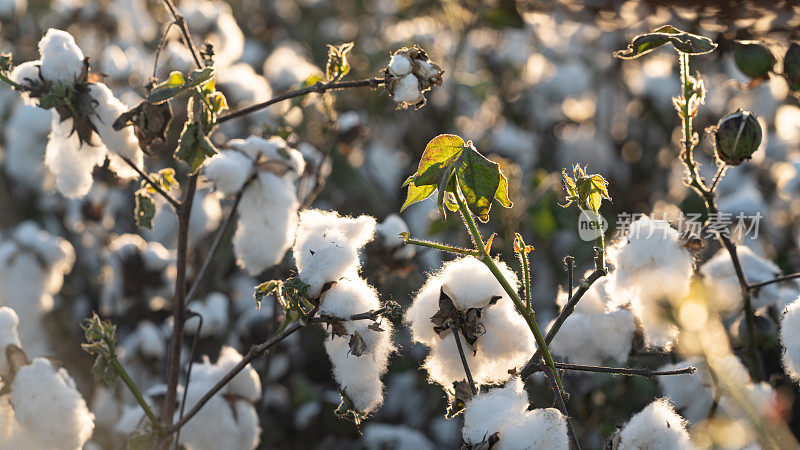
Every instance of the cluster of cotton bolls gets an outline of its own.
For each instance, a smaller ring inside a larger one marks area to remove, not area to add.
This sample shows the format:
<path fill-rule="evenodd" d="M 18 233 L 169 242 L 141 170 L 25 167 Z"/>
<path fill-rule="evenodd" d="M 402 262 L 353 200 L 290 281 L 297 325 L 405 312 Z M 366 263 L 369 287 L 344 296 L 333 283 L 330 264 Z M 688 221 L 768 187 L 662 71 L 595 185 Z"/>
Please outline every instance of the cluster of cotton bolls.
<path fill-rule="evenodd" d="M 642 328 L 647 346 L 670 349 L 678 335 L 678 328 L 663 316 L 665 302 L 680 300 L 689 293 L 690 282 L 694 269 L 694 257 L 682 244 L 680 234 L 665 221 L 653 220 L 644 215 L 631 224 L 626 237 L 611 250 L 609 258 L 615 265 L 614 277 L 617 302 L 624 303 L 629 300 L 631 309 Z"/>
<path fill-rule="evenodd" d="M 321 316 L 344 318 L 380 308 L 381 304 L 374 288 L 359 276 L 360 263 L 359 254 L 362 247 L 374 237 L 376 223 L 374 218 L 367 216 L 353 218 L 340 216 L 334 212 L 309 209 L 301 212 L 293 253 L 300 280 L 307 285 L 306 294 L 313 299 L 319 297 L 319 312 Z M 394 350 L 391 324 L 387 321 L 371 323 L 367 320 L 343 322 L 343 330 L 336 330 L 337 325 L 333 323 L 334 331 L 325 342 L 326 351 L 332 362 L 334 375 L 343 393 L 360 413 L 366 414 L 378 407 L 383 401 L 383 386 L 381 378 L 387 368 L 389 357 Z"/>
<path fill-rule="evenodd" d="M 463 346 L 466 360 L 477 385 L 502 382 L 509 379 L 509 368 L 521 367 L 533 353 L 535 349 L 534 340 L 523 317 L 516 311 L 512 301 L 489 269 L 476 258 L 466 257 L 447 262 L 438 274 L 431 275 L 415 297 L 405 316 L 414 340 L 430 348 L 430 354 L 423 364 L 431 379 L 449 390 L 454 382 L 466 379 L 452 328 L 439 327 L 431 319 L 440 311 L 440 299 L 444 294 L 451 299 L 456 311 L 452 314 L 464 317 L 472 323 L 471 332 L 460 329 L 460 339 Z M 503 262 L 497 262 L 501 272 L 513 287 L 517 285 L 516 275 Z"/>
<path fill-rule="evenodd" d="M 528 411 L 528 396 L 520 379 L 515 377 L 503 387 L 480 393 L 467 403 L 464 410 L 464 427 L 462 432 L 465 443 L 480 448 L 481 443 L 487 448 L 495 448 L 499 450 L 570 449 L 566 419 L 558 409 L 548 408 L 539 408 Z"/>
<path fill-rule="evenodd" d="M 630 310 L 618 307 L 611 298 L 613 294 L 610 290 L 613 286 L 613 278 L 602 278 L 593 284 L 580 300 L 572 314 L 567 317 L 549 347 L 552 354 L 568 358 L 569 362 L 595 365 L 599 365 L 607 359 L 619 364 L 626 362 L 631 349 L 636 328 L 634 316 Z M 569 300 L 566 292 L 560 291 L 556 300 L 558 305 L 563 308 Z"/>
<path fill-rule="evenodd" d="M 88 82 L 86 73 L 88 69 L 82 52 L 70 34 L 61 30 L 49 29 L 39 43 L 40 60 L 27 62 L 16 66 L 10 76 L 17 83 L 37 94 L 58 88 L 72 90 L 78 108 L 68 108 L 73 112 L 65 118 L 59 110 L 52 113 L 51 130 L 45 153 L 45 164 L 55 176 L 57 189 L 67 197 L 83 197 L 91 189 L 93 168 L 109 159 L 109 168 L 123 178 L 133 178 L 137 173 L 121 159 L 126 158 L 141 168 L 143 156 L 131 127 L 116 131 L 111 124 L 128 108 L 114 96 L 105 84 Z M 27 102 L 38 105 L 38 101 L 28 93 L 22 93 Z M 82 141 L 87 128 L 89 132 L 87 141 Z M 85 129 L 76 133 L 77 128 Z"/>
<path fill-rule="evenodd" d="M 207 161 L 203 173 L 216 187 L 218 191 L 226 195 L 233 195 L 242 190 L 238 214 L 238 225 L 232 241 L 239 264 L 251 274 L 257 274 L 281 261 L 292 242 L 298 221 L 296 212 L 299 206 L 296 192 L 295 181 L 304 172 L 305 162 L 301 153 L 289 147 L 285 141 L 277 136 L 267 139 L 251 136 L 246 139 L 229 141 L 228 146 L 233 150 L 222 150 Z"/>
<path fill-rule="evenodd" d="M 393 54 L 389 64 L 385 71 L 387 87 L 393 99 L 401 107 L 416 106 L 425 104 L 425 98 L 423 94 L 434 86 L 442 85 L 442 76 L 443 72 L 439 66 L 431 61 L 423 50 L 418 47 L 404 48 L 398 50 Z"/>
<path fill-rule="evenodd" d="M 104 265 L 100 274 L 103 282 L 100 300 L 100 310 L 103 315 L 123 316 L 136 306 L 144 307 L 144 311 L 162 309 L 171 290 L 175 276 L 175 253 L 157 242 L 148 242 L 138 235 L 132 234 L 123 234 L 110 241 L 104 252 Z"/>
<path fill-rule="evenodd" d="M 38 357 L 30 361 L 22 361 L 23 356 L 6 351 L 7 346 L 20 347 L 21 343 L 16 331 L 20 320 L 12 308 L 0 307 L 0 380 L 7 382 L 7 387 L 0 381 L 0 425 L 0 447 L 8 448 L 80 450 L 91 436 L 94 428 L 94 417 L 89 411 L 83 398 L 76 388 L 75 383 L 65 369 L 59 368 L 47 359 Z M 6 358 L 12 356 L 13 361 Z"/>
<path fill-rule="evenodd" d="M 22 318 L 20 333 L 30 356 L 44 355 L 48 352 L 47 333 L 42 324 L 43 315 L 53 308 L 53 295 L 60 291 L 66 273 L 71 270 L 75 260 L 74 248 L 64 239 L 50 234 L 42 230 L 34 223 L 29 221 L 21 224 L 9 235 L 0 237 L 0 305 L 14 308 Z"/>

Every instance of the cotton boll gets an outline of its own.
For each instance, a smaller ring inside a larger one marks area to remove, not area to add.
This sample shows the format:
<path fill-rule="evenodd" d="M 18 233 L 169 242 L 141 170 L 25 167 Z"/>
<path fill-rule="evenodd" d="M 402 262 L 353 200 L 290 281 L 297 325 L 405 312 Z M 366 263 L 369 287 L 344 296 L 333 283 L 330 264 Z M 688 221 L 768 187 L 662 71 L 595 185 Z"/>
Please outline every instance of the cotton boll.
<path fill-rule="evenodd" d="M 266 139 L 255 136 L 249 136 L 246 140 L 235 139 L 228 142 L 228 146 L 245 154 L 253 161 L 258 162 L 265 166 L 274 168 L 276 173 L 282 174 L 286 179 L 295 180 L 304 172 L 305 164 L 302 153 L 290 147 L 282 138 L 275 136 Z"/>
<path fill-rule="evenodd" d="M 249 450 L 255 448 L 258 443 L 257 437 L 260 433 L 258 421 L 253 418 L 258 416 L 253 406 L 246 401 L 238 400 L 229 401 L 218 395 L 214 395 L 199 412 L 186 423 L 182 429 L 180 443 L 190 450 L 212 450 L 216 449 Z M 187 408 L 195 404 L 203 393 L 192 393 L 187 398 Z"/>
<path fill-rule="evenodd" d="M 263 72 L 271 84 L 277 89 L 282 89 L 301 82 L 305 80 L 312 75 L 318 74 L 322 74 L 322 71 L 308 60 L 295 46 L 290 44 L 277 47 L 267 58 L 263 65 Z"/>
<path fill-rule="evenodd" d="M 452 261 L 446 264 L 441 272 L 442 285 L 457 307 L 462 310 L 470 308 L 480 308 L 488 306 L 494 297 L 506 295 L 503 288 L 488 268 L 476 258 L 464 257 Z M 498 261 L 497 264 L 501 272 L 513 287 L 517 287 L 517 277 L 503 262 Z"/>
<path fill-rule="evenodd" d="M 534 352 L 536 348 L 526 321 L 515 309 L 512 302 L 507 297 L 503 297 L 495 304 L 483 309 L 480 320 L 486 330 L 478 339 L 474 346 L 477 351 L 475 355 L 477 366 L 474 370 L 474 377 L 483 384 L 493 381 L 503 381 L 508 378 L 508 369 L 515 367 L 521 367 Z"/>
<path fill-rule="evenodd" d="M 704 278 L 704 283 L 709 291 L 709 300 L 719 309 L 726 312 L 741 309 L 741 293 L 737 277 L 728 251 L 724 248 L 719 251 L 699 269 Z M 779 267 L 773 262 L 756 254 L 749 247 L 738 245 L 737 252 L 744 274 L 749 284 L 769 280 L 781 273 Z M 782 303 L 783 297 L 780 284 L 771 284 L 758 289 L 757 295 L 752 296 L 753 305 L 758 307 Z"/>
<path fill-rule="evenodd" d="M 243 154 L 237 151 L 223 150 L 206 160 L 203 173 L 215 186 L 219 191 L 226 195 L 230 195 L 236 193 L 244 186 L 253 164 L 251 160 Z"/>
<path fill-rule="evenodd" d="M 464 425 L 462 433 L 465 442 L 473 445 L 482 442 L 496 432 L 501 431 L 503 424 L 519 418 L 528 407 L 528 397 L 522 382 L 518 377 L 514 377 L 502 388 L 496 388 L 489 391 L 480 393 L 467 403 L 463 413 L 464 419 Z"/>
<path fill-rule="evenodd" d="M 219 335 L 224 331 L 228 323 L 228 299 L 224 294 L 217 292 L 213 292 L 201 301 L 195 301 L 190 305 L 190 309 L 199 314 L 202 319 L 202 325 L 199 336 L 204 337 Z M 191 333 L 196 333 L 200 324 L 199 318 L 193 316 L 188 319 L 185 326 L 187 331 Z"/>
<path fill-rule="evenodd" d="M 95 106 L 95 115 L 90 118 L 102 142 L 112 153 L 128 159 L 134 163 L 137 167 L 141 168 L 143 163 L 143 154 L 139 146 L 138 140 L 134 134 L 132 127 L 126 127 L 120 130 L 115 130 L 112 125 L 120 115 L 127 111 L 128 107 L 116 98 L 108 87 L 103 83 L 90 84 L 90 94 L 93 100 L 97 102 Z M 139 175 L 131 168 L 120 161 L 112 167 L 121 178 L 134 178 Z"/>
<path fill-rule="evenodd" d="M 525 412 L 521 419 L 516 420 L 504 426 L 496 449 L 501 450 L 535 450 L 539 449 L 568 450 L 570 446 L 567 430 L 566 418 L 561 412 L 553 408 L 542 408 Z"/>
<path fill-rule="evenodd" d="M 796 300 L 787 306 L 783 313 L 780 324 L 780 340 L 784 350 L 782 357 L 783 366 L 786 371 L 796 382 L 800 381 L 800 300 Z"/>
<path fill-rule="evenodd" d="M 409 327 L 415 341 L 423 344 L 429 347 L 434 347 L 441 339 L 434 329 L 433 325 L 429 320 L 438 312 L 441 286 L 441 282 L 439 278 L 434 276 L 429 278 L 414 298 L 412 303 L 405 313 L 404 320 Z"/>
<path fill-rule="evenodd" d="M 46 149 L 45 164 L 51 172 L 55 175 L 57 188 L 65 196 L 71 198 L 84 197 L 89 191 L 93 182 L 92 173 L 95 166 L 102 164 L 106 157 L 107 149 L 103 144 L 91 145 L 87 143 L 80 144 L 77 135 L 72 134 L 72 119 L 61 121 L 57 112 L 52 113 L 52 128 Z"/>
<path fill-rule="evenodd" d="M 6 20 L 10 20 L 15 17 L 21 17 L 24 13 L 27 7 L 27 0 L 3 0 L 0 4 L 0 18 Z"/>
<path fill-rule="evenodd" d="M 9 78 L 13 81 L 24 86 L 29 86 L 33 83 L 40 81 L 40 69 L 41 61 L 31 61 L 19 64 L 16 65 L 9 75 Z M 26 92 L 21 92 L 20 95 L 25 105 L 30 106 L 38 106 L 38 99 L 34 99 Z"/>
<path fill-rule="evenodd" d="M 325 294 L 320 304 L 319 313 L 334 317 L 345 318 L 351 315 L 356 314 L 363 313 L 380 307 L 380 302 L 374 289 L 365 280 L 358 278 L 353 279 L 343 279 L 332 286 Z"/>
<path fill-rule="evenodd" d="M 84 68 L 84 56 L 82 52 L 75 42 L 73 37 L 67 32 L 50 28 L 39 42 L 39 52 L 41 56 L 41 74 L 46 80 L 54 82 L 73 83 L 79 78 Z"/>
<path fill-rule="evenodd" d="M 586 314 L 576 311 L 567 318 L 553 340 L 549 347 L 552 354 L 561 356 L 571 362 L 592 365 L 599 365 L 607 359 L 621 365 L 627 361 L 636 329 L 636 323 L 632 312 L 624 309 L 613 311 L 596 314 Z"/>
<path fill-rule="evenodd" d="M 195 364 L 189 389 L 190 394 L 195 391 L 202 396 L 208 389 L 215 384 L 236 365 L 241 362 L 242 356 L 233 347 L 223 346 L 216 364 L 211 364 L 206 356 L 203 363 Z M 240 397 L 252 402 L 261 397 L 261 385 L 259 376 L 253 367 L 248 365 L 237 374 L 225 387 L 222 392 Z"/>
<path fill-rule="evenodd" d="M 308 286 L 307 293 L 310 297 L 314 298 L 319 295 L 323 287 L 329 282 L 335 282 L 348 275 L 352 277 L 357 276 L 358 260 L 358 255 L 357 250 L 347 246 L 342 242 L 331 241 L 331 245 L 323 248 L 315 252 L 310 260 L 298 274 L 298 278 Z"/>
<path fill-rule="evenodd" d="M 663 371 L 675 370 L 691 366 L 698 368 L 695 373 L 657 377 L 663 395 L 668 398 L 689 422 L 696 423 L 708 417 L 709 413 L 714 402 L 714 384 L 707 366 L 702 358 L 697 357 L 663 366 L 658 370 Z"/>
<path fill-rule="evenodd" d="M 411 105 L 415 105 L 421 102 L 424 98 L 419 88 L 419 82 L 417 78 L 414 74 L 408 73 L 410 74 L 404 76 L 397 81 L 394 87 L 393 96 L 393 100 L 398 103 Z"/>
<path fill-rule="evenodd" d="M 655 449 L 694 449 L 690 441 L 688 432 L 685 428 L 685 420 L 677 414 L 666 399 L 658 399 L 650 404 L 640 412 L 634 415 L 619 433 L 619 444 L 616 448 L 620 450 Z"/>
<path fill-rule="evenodd" d="M 396 450 L 433 450 L 437 447 L 423 434 L 419 431 L 405 425 L 395 425 L 376 423 L 369 423 L 364 428 L 364 432 L 362 438 L 362 442 L 366 449 L 371 450 L 381 450 L 389 448 Z"/>
<path fill-rule="evenodd" d="M 466 376 L 453 332 L 449 332 L 435 346 L 431 347 L 429 354 L 422 367 L 427 371 L 431 380 L 447 388 L 451 387 L 454 382 L 465 380 Z M 478 378 L 479 365 L 476 356 L 467 344 L 463 333 L 459 332 L 459 336 L 467 363 L 471 370 L 475 384 L 481 384 L 485 381 L 483 377 Z M 490 382 L 503 381 L 503 375 L 499 373 L 497 377 L 491 377 Z M 511 377 L 506 373 L 505 378 Z"/>
<path fill-rule="evenodd" d="M 771 405 L 775 403 L 776 399 L 776 394 L 772 386 L 765 382 L 758 383 L 748 383 L 744 385 L 742 391 L 745 399 L 756 412 L 763 416 L 771 409 Z M 741 420 L 749 420 L 748 413 L 725 395 L 720 400 L 719 404 L 721 411 L 733 418 Z"/>
<path fill-rule="evenodd" d="M 233 238 L 233 243 L 238 263 L 247 269 L 250 274 L 254 275 L 280 262 L 291 245 L 298 222 L 296 212 L 299 206 L 294 187 L 292 183 L 269 172 L 259 172 L 256 179 L 244 192 L 241 198 L 237 228 Z"/>
<path fill-rule="evenodd" d="M 335 212 L 309 209 L 300 212 L 297 234 L 293 249 L 293 253 L 298 270 L 302 270 L 306 264 L 315 254 L 318 250 L 330 246 L 332 242 L 357 250 L 365 245 L 372 239 L 375 231 L 376 223 L 374 218 L 364 215 L 354 218 L 340 216 Z"/>
<path fill-rule="evenodd" d="M 157 359 L 163 359 L 165 355 L 167 338 L 158 326 L 149 321 L 143 321 L 138 324 L 135 332 L 136 336 L 137 345 L 142 354 L 147 357 Z"/>
<path fill-rule="evenodd" d="M 404 243 L 400 236 L 401 233 L 408 233 L 409 231 L 408 227 L 404 220 L 394 213 L 385 218 L 383 222 L 376 226 L 376 232 L 382 237 L 385 248 L 393 249 L 398 247 Z"/>
<path fill-rule="evenodd" d="M 0 308 L 0 352 L 0 378 L 7 377 L 9 373 L 9 363 L 6 357 L 5 350 L 8 345 L 22 346 L 18 335 L 17 328 L 19 324 L 19 318 L 14 310 L 4 306 Z M 2 442 L 2 433 L 0 433 L 0 442 Z"/>
<path fill-rule="evenodd" d="M 24 366 L 18 371 L 11 386 L 12 390 L 11 398 L 17 419 L 21 425 L 30 435 L 32 439 L 44 447 L 59 449 L 79 449 L 84 445 L 91 435 L 94 428 L 94 417 L 89 411 L 84 400 L 75 387 L 75 383 L 64 369 L 57 369 L 45 358 L 35 358 L 30 365 Z"/>

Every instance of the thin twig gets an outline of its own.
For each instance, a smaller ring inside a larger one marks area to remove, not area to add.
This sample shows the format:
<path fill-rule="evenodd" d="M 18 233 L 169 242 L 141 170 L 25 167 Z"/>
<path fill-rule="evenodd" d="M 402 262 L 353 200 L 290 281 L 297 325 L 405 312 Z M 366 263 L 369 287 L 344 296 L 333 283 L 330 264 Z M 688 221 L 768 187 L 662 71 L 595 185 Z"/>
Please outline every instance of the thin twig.
<path fill-rule="evenodd" d="M 573 277 L 574 261 L 574 257 L 570 256 L 566 256 L 564 261 L 568 275 L 568 298 L 571 299 L 573 295 Z"/>
<path fill-rule="evenodd" d="M 800 273 L 794 273 L 792 274 L 782 275 L 769 280 L 753 283 L 748 284 L 747 288 L 751 290 L 759 288 L 767 285 L 781 282 L 794 280 L 800 278 Z"/>
<path fill-rule="evenodd" d="M 554 372 L 547 364 L 538 364 L 540 370 L 544 372 L 551 388 L 554 394 L 556 404 L 565 418 L 567 425 L 568 434 L 574 446 L 575 450 L 580 450 L 580 444 L 575 433 L 572 422 L 567 410 L 562 394 L 559 390 L 555 380 Z"/>
<path fill-rule="evenodd" d="M 712 181 L 712 183 L 709 189 L 709 191 L 716 193 L 715 192 L 719 182 L 726 171 L 727 165 L 723 163 L 719 165 L 717 172 L 714 177 Z"/>
<path fill-rule="evenodd" d="M 191 375 L 193 367 L 196 348 L 198 339 L 201 333 L 203 325 L 203 316 L 191 310 L 187 310 L 187 314 L 188 318 L 197 317 L 199 321 L 198 327 L 194 335 L 190 353 L 187 371 L 185 379 L 183 395 L 181 401 L 179 416 L 179 420 L 183 418 L 186 403 L 187 395 L 191 379 Z M 178 429 L 176 433 L 174 446 L 175 450 L 178 450 L 180 439 L 180 429 Z"/>
<path fill-rule="evenodd" d="M 307 195 L 303 201 L 300 210 L 305 209 L 310 207 L 318 196 L 323 190 L 326 184 L 328 175 L 330 171 L 326 174 L 323 167 L 329 164 L 330 156 L 337 142 L 338 136 L 338 125 L 336 121 L 329 118 L 328 125 L 327 136 L 321 148 L 321 152 L 322 156 L 313 169 L 314 181 L 314 186 Z"/>
<path fill-rule="evenodd" d="M 332 90 L 361 87 L 376 87 L 384 83 L 384 79 L 375 77 L 369 79 L 354 81 L 333 81 L 325 83 L 319 82 L 307 87 L 295 90 L 289 91 L 264 102 L 230 112 L 219 117 L 217 121 L 218 124 L 258 111 L 285 100 L 311 93 L 323 93 Z"/>
<path fill-rule="evenodd" d="M 477 389 L 466 359 L 459 334 L 460 334 L 460 328 L 455 324 L 450 327 L 453 333 L 456 344 L 462 364 L 466 374 L 469 385 L 473 396 L 477 394 Z"/>
<path fill-rule="evenodd" d="M 153 79 L 157 79 L 157 73 L 159 58 L 166 44 L 168 35 L 171 30 L 173 26 L 178 25 L 172 20 L 166 27 L 163 33 L 158 46 L 154 59 L 153 75 L 152 76 Z"/>
<path fill-rule="evenodd" d="M 125 156 L 119 155 L 123 161 L 136 171 L 139 175 L 141 179 L 154 189 L 168 202 L 176 209 L 176 211 L 180 209 L 181 205 L 180 201 L 179 201 L 173 197 L 162 188 L 159 183 L 155 181 L 146 173 L 139 168 L 135 163 Z"/>
<path fill-rule="evenodd" d="M 142 395 L 138 388 L 125 369 L 119 361 L 115 351 L 114 344 L 107 336 L 102 336 L 109 350 L 108 359 L 117 374 L 142 408 L 149 421 L 158 432 L 162 429 L 162 425 L 153 411 Z"/>
<path fill-rule="evenodd" d="M 309 320 L 309 323 L 326 323 L 343 322 L 363 320 L 375 320 L 382 315 L 389 314 L 395 311 L 400 307 L 396 302 L 389 302 L 387 305 L 378 309 L 368 311 L 363 313 L 355 314 L 345 317 L 340 317 L 330 316 L 322 314 Z"/>
<path fill-rule="evenodd" d="M 194 44 L 184 17 L 179 13 L 171 0 L 162 0 L 169 11 L 174 21 L 178 26 L 181 31 L 185 44 L 189 49 L 193 59 L 197 68 L 202 69 L 203 65 L 198 52 Z"/>
<path fill-rule="evenodd" d="M 479 251 L 438 243 L 430 241 L 409 238 L 404 240 L 405 245 L 406 244 L 416 245 L 435 249 L 441 251 L 462 255 L 478 257 L 481 255 Z"/>
<path fill-rule="evenodd" d="M 572 364 L 559 362 L 555 362 L 555 366 L 559 369 L 590 372 L 616 374 L 615 375 L 641 376 L 649 378 L 660 376 L 691 374 L 697 371 L 695 367 L 689 366 L 681 369 L 661 371 L 657 371 L 647 368 L 621 368 Z"/>

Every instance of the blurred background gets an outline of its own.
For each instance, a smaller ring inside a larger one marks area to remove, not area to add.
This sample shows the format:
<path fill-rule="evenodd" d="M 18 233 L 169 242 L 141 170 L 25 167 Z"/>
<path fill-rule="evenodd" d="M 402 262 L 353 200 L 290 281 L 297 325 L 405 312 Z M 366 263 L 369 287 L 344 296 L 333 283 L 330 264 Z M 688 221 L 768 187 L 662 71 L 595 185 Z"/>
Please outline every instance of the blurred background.
<path fill-rule="evenodd" d="M 694 123 L 701 137 L 696 156 L 707 179 L 714 175 L 713 137 L 704 130 L 738 107 L 756 113 L 765 136 L 751 163 L 730 169 L 719 186 L 721 211 L 762 216 L 758 237 L 744 243 L 788 273 L 800 270 L 800 146 L 799 100 L 780 75 L 756 83 L 737 69 L 733 56 L 734 40 L 762 40 L 777 58 L 776 72 L 800 25 L 800 9 L 789 2 L 707 1 L 472 1 L 360 0 L 184 1 L 177 3 L 198 43 L 213 43 L 219 86 L 233 109 L 261 101 L 323 75 L 328 45 L 352 42 L 350 80 L 380 76 L 393 50 L 418 43 L 444 70 L 444 84 L 428 93 L 422 108 L 398 109 L 383 88 L 349 90 L 287 102 L 218 128 L 215 143 L 252 134 L 280 134 L 303 153 L 313 171 L 300 188 L 309 191 L 324 180 L 313 206 L 352 215 L 369 214 L 381 221 L 400 209 L 406 194 L 401 187 L 430 139 L 441 133 L 459 134 L 500 164 L 509 180 L 513 210 L 496 207 L 484 233 L 497 232 L 493 247 L 515 268 L 511 241 L 518 230 L 532 246 L 534 298 L 539 324 L 544 326 L 558 312 L 554 299 L 567 278 L 563 258 L 574 255 L 577 277 L 592 267 L 592 246 L 578 237 L 576 211 L 562 208 L 561 170 L 579 162 L 607 178 L 613 202 L 602 206 L 613 235 L 619 213 L 644 213 L 678 221 L 681 212 L 703 212 L 699 198 L 682 184 L 684 169 L 679 162 L 680 128 L 671 98 L 680 92 L 677 58 L 671 49 L 662 48 L 644 58 L 624 62 L 611 56 L 634 36 L 667 24 L 711 38 L 720 45 L 716 52 L 691 58 L 705 82 L 708 97 Z M 81 353 L 79 320 L 96 310 L 117 324 L 126 362 L 144 387 L 160 381 L 165 349 L 142 344 L 169 336 L 176 225 L 169 209 L 160 204 L 153 232 L 136 228 L 132 214 L 134 185 L 122 187 L 106 168 L 97 168 L 92 192 L 82 200 L 68 200 L 53 191 L 53 179 L 42 163 L 51 114 L 22 104 L 17 93 L 3 87 L 0 98 L 0 239 L 28 220 L 72 243 L 78 259 L 60 291 L 37 309 L 42 347 L 68 367 L 98 418 L 93 442 L 114 449 L 122 395 L 93 385 L 90 356 Z M 444 420 L 445 400 L 441 387 L 428 384 L 420 364 L 427 350 L 411 344 L 408 332 L 398 325 L 398 350 L 386 375 L 386 404 L 360 428 L 335 416 L 339 397 L 322 344 L 324 330 L 308 328 L 290 338 L 257 364 L 265 394 L 259 405 L 263 448 L 391 448 L 393 432 L 416 437 L 419 447 L 454 448 L 460 447 L 460 418 Z M 37 58 L 36 42 L 49 26 L 69 31 L 118 97 L 133 107 L 143 98 L 167 17 L 159 2 L 142 0 L 0 0 L 0 49 L 21 62 Z M 241 351 L 271 335 L 281 321 L 270 302 L 255 310 L 251 291 L 258 282 L 292 275 L 292 258 L 253 279 L 238 269 L 227 237 L 198 299 L 209 314 L 195 353 L 215 358 L 224 343 Z M 569 374 L 570 408 L 581 442 L 598 449 L 618 425 L 661 393 L 655 379 Z M 379 240 L 368 246 L 362 270 L 383 298 L 406 306 L 429 272 L 440 267 L 443 256 L 433 251 L 396 249 Z M 466 245 L 467 236 L 457 219 L 440 220 L 432 199 L 410 207 L 401 214 L 413 236 Z M 198 266 L 229 203 L 201 185 L 191 232 L 192 262 Z M 174 29 L 168 34 L 155 76 L 191 68 L 191 60 Z M 170 152 L 180 129 L 170 129 L 171 142 L 145 158 L 151 171 L 174 164 Z M 630 357 L 629 365 L 654 368 L 672 361 L 671 357 L 638 352 Z M 545 381 L 534 378 L 529 386 L 534 406 L 551 406 Z M 777 389 L 793 405 L 797 390 L 788 382 Z M 712 242 L 698 253 L 701 262 L 719 249 Z M 798 296 L 796 290 L 783 293 L 789 302 Z M 800 429 L 796 413 L 791 428 Z M 778 348 L 768 359 L 777 362 Z"/>

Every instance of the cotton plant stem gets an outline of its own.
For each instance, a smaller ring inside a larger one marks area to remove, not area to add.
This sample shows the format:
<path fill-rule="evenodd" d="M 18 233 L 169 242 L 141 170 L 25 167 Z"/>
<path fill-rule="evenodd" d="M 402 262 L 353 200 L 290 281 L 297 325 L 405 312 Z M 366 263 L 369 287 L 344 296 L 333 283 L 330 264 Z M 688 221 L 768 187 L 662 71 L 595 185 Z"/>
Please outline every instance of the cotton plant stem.
<path fill-rule="evenodd" d="M 562 396 L 556 392 L 558 388 L 556 382 L 555 373 L 551 367 L 541 364 L 540 366 L 545 375 L 552 390 L 554 391 L 556 404 L 564 417 L 567 425 L 568 434 L 575 450 L 580 450 L 580 444 L 575 433 L 572 422 Z"/>
<path fill-rule="evenodd" d="M 289 99 L 313 93 L 322 93 L 333 90 L 362 87 L 376 87 L 385 83 L 383 78 L 373 77 L 365 80 L 347 81 L 318 82 L 310 86 L 295 90 L 289 91 L 264 102 L 253 105 L 234 111 L 229 112 L 219 117 L 217 123 L 221 123 L 264 109 L 276 103 Z"/>
<path fill-rule="evenodd" d="M 153 426 L 157 431 L 161 431 L 162 426 L 156 415 L 144 398 L 136 385 L 118 359 L 114 349 L 114 345 L 108 338 L 104 336 L 104 340 L 109 349 L 108 359 L 117 374 L 142 408 L 148 419 Z"/>
<path fill-rule="evenodd" d="M 524 249 L 519 253 L 522 261 L 523 269 L 523 281 L 525 285 L 525 303 L 527 311 L 531 310 L 532 291 L 531 286 L 530 264 L 528 256 Z"/>
<path fill-rule="evenodd" d="M 683 148 L 681 158 L 689 173 L 687 184 L 695 190 L 703 199 L 709 215 L 718 214 L 715 187 L 722 175 L 722 171 L 718 172 L 713 184 L 713 188 L 708 188 L 700 177 L 697 164 L 693 158 L 693 151 L 695 142 L 691 116 L 689 108 L 689 100 L 693 93 L 689 80 L 690 67 L 688 54 L 679 52 L 682 92 L 680 117 L 682 121 L 683 136 L 682 140 Z M 747 350 L 751 365 L 751 375 L 761 381 L 764 377 L 760 354 L 755 342 L 754 315 L 750 296 L 749 287 L 738 256 L 736 246 L 725 233 L 717 233 L 718 238 L 730 255 L 741 291 L 747 332 Z"/>
<path fill-rule="evenodd" d="M 199 53 L 196 48 L 193 41 L 184 17 L 178 12 L 172 0 L 162 0 L 165 6 L 168 10 L 174 21 L 181 31 L 185 44 L 190 51 L 194 62 L 198 69 L 202 69 L 203 65 Z"/>
<path fill-rule="evenodd" d="M 697 371 L 695 367 L 689 366 L 680 369 L 663 371 L 655 371 L 648 368 L 621 368 L 598 366 L 571 364 L 559 362 L 555 362 L 555 366 L 559 369 L 566 370 L 580 371 L 612 374 L 617 375 L 640 376 L 651 378 L 658 376 L 678 375 L 687 374 L 691 374 Z"/>
<path fill-rule="evenodd" d="M 434 242 L 411 238 L 403 240 L 405 244 L 409 244 L 431 248 L 441 251 L 457 254 L 478 257 L 482 256 L 480 252 L 475 250 L 462 248 Z"/>
<path fill-rule="evenodd" d="M 782 282 L 794 280 L 800 278 L 800 273 L 794 273 L 792 274 L 782 275 L 769 280 L 753 283 L 748 284 L 748 289 L 752 290 L 755 289 L 772 284 Z"/>
<path fill-rule="evenodd" d="M 459 209 L 460 213 L 466 224 L 469 232 L 481 256 L 477 258 L 487 266 L 514 303 L 517 310 L 525 319 L 537 343 L 537 347 L 541 350 L 545 361 L 553 370 L 557 386 L 559 390 L 558 394 L 561 395 L 563 388 L 559 375 L 555 369 L 554 362 L 550 354 L 543 336 L 536 322 L 534 309 L 526 310 L 525 306 L 515 289 L 510 284 L 487 252 L 485 245 L 472 216 L 463 198 L 463 194 L 458 189 L 455 196 Z"/>
<path fill-rule="evenodd" d="M 460 337 L 460 329 L 457 325 L 451 327 L 462 364 L 470 387 L 473 396 L 477 395 L 477 391 L 476 386 L 469 367 L 462 345 Z"/>

